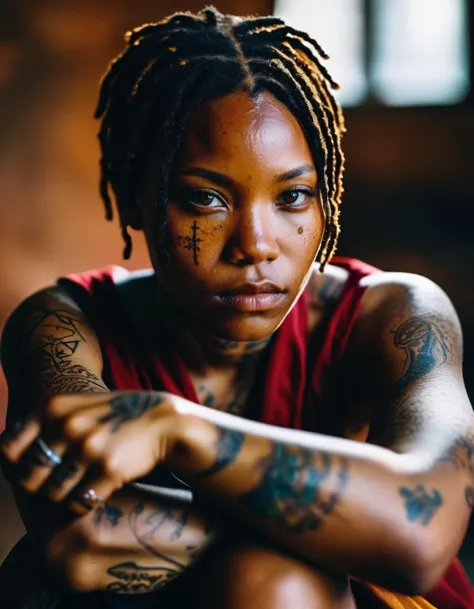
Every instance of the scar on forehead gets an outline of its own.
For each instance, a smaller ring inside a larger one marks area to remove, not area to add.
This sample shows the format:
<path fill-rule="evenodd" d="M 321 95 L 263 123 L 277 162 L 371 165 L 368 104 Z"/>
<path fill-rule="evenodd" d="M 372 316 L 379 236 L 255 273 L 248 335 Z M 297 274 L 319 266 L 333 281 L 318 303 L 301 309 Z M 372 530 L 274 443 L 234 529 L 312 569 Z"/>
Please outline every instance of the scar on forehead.
<path fill-rule="evenodd" d="M 304 230 L 303 227 L 299 226 L 301 227 L 298 227 L 298 234 L 303 234 Z"/>

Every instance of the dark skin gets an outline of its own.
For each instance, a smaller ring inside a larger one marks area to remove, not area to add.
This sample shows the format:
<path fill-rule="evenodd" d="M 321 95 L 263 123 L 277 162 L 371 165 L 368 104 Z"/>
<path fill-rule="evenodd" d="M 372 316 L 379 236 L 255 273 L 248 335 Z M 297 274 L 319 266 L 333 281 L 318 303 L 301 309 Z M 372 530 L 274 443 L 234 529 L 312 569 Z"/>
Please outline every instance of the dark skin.
<path fill-rule="evenodd" d="M 101 354 L 92 328 L 72 301 L 51 290 L 35 297 L 11 323 L 6 343 L 7 371 L 13 409 L 29 403 L 32 414 L 16 438 L 5 436 L 1 449 L 12 465 L 21 463 L 39 432 L 60 456 L 76 450 L 76 471 L 60 484 L 51 484 L 52 469 L 35 467 L 17 482 L 26 493 L 44 492 L 59 504 L 79 485 L 93 462 L 102 464 L 102 474 L 90 479 L 94 489 L 109 501 L 112 512 L 86 515 L 50 534 L 48 556 L 72 587 L 81 590 L 125 587 L 128 593 L 160 588 L 171 567 L 176 576 L 214 541 L 205 523 L 209 516 L 194 509 L 183 526 L 188 508 L 148 495 L 146 500 L 133 489 L 118 490 L 161 462 L 191 482 L 219 513 L 230 514 L 246 528 L 249 522 L 266 541 L 261 548 L 268 562 L 253 548 L 236 549 L 226 575 L 243 574 L 241 590 L 249 592 L 233 606 L 250 607 L 255 600 L 250 579 L 238 564 L 279 573 L 298 573 L 309 602 L 315 589 L 323 606 L 329 593 L 334 607 L 354 607 L 346 573 L 414 594 L 429 589 L 446 568 L 462 540 L 469 519 L 472 482 L 472 412 L 461 381 L 461 336 L 458 321 L 447 296 L 426 279 L 400 274 L 380 273 L 363 279 L 366 290 L 340 381 L 347 392 L 340 426 L 346 438 L 371 441 L 365 444 L 251 423 L 221 411 L 229 410 L 245 417 L 246 395 L 257 359 L 242 362 L 250 347 L 258 355 L 306 284 L 310 294 L 310 332 L 319 329 L 346 281 L 346 273 L 330 265 L 323 276 L 312 264 L 322 236 L 323 219 L 316 191 L 317 179 L 304 135 L 291 113 L 268 94 L 256 100 L 238 93 L 206 105 L 189 123 L 168 213 L 171 245 L 169 266 L 162 265 L 152 229 L 153 171 L 141 198 L 142 217 L 129 220 L 145 231 L 160 291 L 156 302 L 156 280 L 135 278 L 122 286 L 122 296 L 141 330 L 149 339 L 154 325 L 164 319 L 175 331 L 176 345 L 185 359 L 203 407 L 163 394 L 83 396 L 76 391 L 104 392 Z M 272 309 L 249 312 L 219 306 L 216 293 L 264 277 L 279 285 L 285 293 Z M 58 392 L 75 394 L 54 399 L 40 410 L 31 396 L 51 396 Z M 309 170 L 282 183 L 277 177 L 301 166 Z M 188 175 L 191 166 L 220 173 L 216 176 Z M 166 508 L 168 526 L 149 527 Z M 226 523 L 215 526 L 215 538 L 226 535 Z M 61 318 L 61 323 L 49 323 L 44 311 Z M 68 506 L 81 515 L 85 511 L 73 501 Z M 184 456 L 173 449 L 177 444 L 186 447 Z M 390 551 L 380 554 L 380 537 Z M 284 590 L 275 591 L 284 608 Z M 37 373 L 27 377 L 25 363 Z M 266 545 L 278 543 L 278 553 Z M 300 561 L 312 563 L 309 571 Z"/>
<path fill-rule="evenodd" d="M 240 355 L 249 341 L 265 341 L 282 322 L 292 304 L 309 279 L 324 227 L 323 216 L 317 192 L 318 180 L 308 145 L 296 120 L 288 110 L 266 93 L 253 101 L 243 91 L 205 105 L 193 116 L 186 132 L 186 140 L 176 171 L 176 178 L 168 211 L 169 232 L 172 244 L 169 263 L 164 269 L 154 236 L 153 195 L 156 187 L 152 172 L 142 200 L 142 223 L 156 274 L 168 304 L 179 309 L 181 320 L 187 328 L 183 352 L 192 354 L 197 348 L 195 368 L 205 369 L 208 363 L 219 366 Z M 271 280 L 287 292 L 276 309 L 255 314 L 245 314 L 219 306 L 214 299 L 218 293 L 249 281 L 255 281 Z M 198 264 L 186 238 L 192 236 L 194 224 L 198 227 L 199 249 L 197 256 Z M 230 349 L 225 340 L 241 342 L 240 346 Z M 302 169 L 301 175 L 293 177 L 287 174 Z M 235 133 L 243 134 L 237 139 Z"/>

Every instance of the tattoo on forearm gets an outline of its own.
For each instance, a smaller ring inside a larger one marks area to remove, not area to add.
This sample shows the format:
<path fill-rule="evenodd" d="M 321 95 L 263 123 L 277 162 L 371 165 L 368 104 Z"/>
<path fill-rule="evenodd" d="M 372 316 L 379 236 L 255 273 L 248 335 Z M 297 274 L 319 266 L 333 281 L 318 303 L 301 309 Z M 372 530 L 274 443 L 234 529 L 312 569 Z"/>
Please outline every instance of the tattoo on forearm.
<path fill-rule="evenodd" d="M 466 473 L 469 479 L 469 484 L 465 489 L 465 499 L 467 507 L 471 510 L 474 505 L 474 486 L 471 485 L 474 483 L 474 438 L 470 435 L 466 435 L 456 440 L 450 450 L 439 461 L 439 463 L 446 463 L 451 465 L 457 470 Z"/>
<path fill-rule="evenodd" d="M 103 423 L 113 422 L 112 433 L 116 433 L 120 429 L 121 425 L 132 420 L 138 419 L 152 409 L 160 405 L 163 401 L 161 396 L 157 393 L 150 394 L 142 393 L 131 393 L 114 397 L 108 401 L 110 411 L 105 415 L 100 418 L 98 422 Z"/>
<path fill-rule="evenodd" d="M 413 489 L 405 487 L 400 487 L 399 492 L 404 500 L 406 509 L 407 519 L 412 522 L 418 522 L 424 526 L 428 525 L 435 514 L 443 503 L 442 496 L 438 489 L 433 489 L 431 494 L 426 490 L 424 486 L 420 484 Z"/>
<path fill-rule="evenodd" d="M 325 520 L 335 509 L 349 480 L 349 465 L 346 459 L 333 457 L 325 452 L 315 453 L 307 449 L 279 444 L 273 444 L 271 451 L 259 464 L 263 474 L 261 481 L 257 487 L 239 499 L 249 509 L 252 514 L 266 518 L 278 519 L 285 525 L 287 530 L 299 533 L 316 530 L 322 526 Z"/>
<path fill-rule="evenodd" d="M 231 464 L 235 460 L 241 449 L 245 439 L 245 435 L 241 432 L 224 428 L 218 428 L 217 455 L 214 463 L 200 474 L 201 477 L 209 477 L 219 472 Z"/>
<path fill-rule="evenodd" d="M 147 593 L 159 590 L 164 587 L 178 575 L 180 571 L 171 568 L 159 567 L 148 567 L 139 565 L 134 562 L 126 562 L 115 565 L 108 569 L 108 574 L 120 581 L 115 581 L 107 586 L 107 591 L 122 594 L 132 594 Z"/>
<path fill-rule="evenodd" d="M 474 438 L 468 435 L 457 439 L 448 453 L 441 458 L 439 462 L 450 463 L 456 470 L 465 472 L 472 478 L 474 475 Z"/>
<path fill-rule="evenodd" d="M 104 523 L 108 523 L 113 527 L 117 526 L 124 515 L 123 510 L 115 506 L 106 503 L 106 505 L 96 510 L 94 516 L 94 522 L 96 525 L 100 525 Z"/>
<path fill-rule="evenodd" d="M 166 555 L 155 547 L 155 536 L 157 532 L 165 522 L 176 522 L 176 519 L 169 508 L 157 509 L 147 516 L 144 522 L 145 525 L 140 526 L 140 516 L 145 510 L 145 505 L 139 501 L 130 514 L 128 520 L 130 528 L 134 536 L 141 546 L 145 549 L 152 555 L 165 561 L 180 569 L 184 569 L 186 565 Z M 179 534 L 181 536 L 183 525 Z"/>
<path fill-rule="evenodd" d="M 182 562 L 163 552 L 162 548 L 170 547 L 170 542 L 177 542 L 181 540 L 181 548 L 186 542 L 185 529 L 191 518 L 191 512 L 178 507 L 174 508 L 165 504 L 159 507 L 147 505 L 138 500 L 126 514 L 123 509 L 115 505 L 107 504 L 95 511 L 94 520 L 95 525 L 128 526 L 138 544 L 151 556 L 165 564 L 158 566 L 144 567 L 131 562 L 118 564 L 108 569 L 107 573 L 120 581 L 114 581 L 108 586 L 107 590 L 119 593 L 138 594 L 144 592 L 149 592 L 163 588 L 188 567 L 205 549 L 207 542 L 189 545 L 184 545 L 186 559 Z M 211 531 L 205 531 L 207 540 Z M 179 556 L 184 555 L 180 549 Z"/>
<path fill-rule="evenodd" d="M 393 332 L 393 341 L 395 346 L 405 352 L 405 363 L 403 372 L 397 384 L 397 390 L 401 390 L 418 378 L 427 374 L 436 367 L 446 362 L 450 350 L 446 328 L 443 323 L 433 319 L 429 320 L 424 318 L 414 316 L 400 324 Z"/>

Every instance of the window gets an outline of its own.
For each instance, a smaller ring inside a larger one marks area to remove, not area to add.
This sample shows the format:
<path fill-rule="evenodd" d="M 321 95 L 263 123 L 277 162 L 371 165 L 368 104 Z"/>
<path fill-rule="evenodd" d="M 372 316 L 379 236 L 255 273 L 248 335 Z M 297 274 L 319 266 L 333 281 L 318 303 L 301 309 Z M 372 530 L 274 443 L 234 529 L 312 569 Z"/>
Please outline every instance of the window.
<path fill-rule="evenodd" d="M 275 13 L 295 27 L 306 31 L 318 40 L 331 57 L 329 68 L 336 81 L 343 85 L 337 96 L 344 106 L 359 105 L 370 95 L 387 105 L 436 105 L 460 103 L 470 91 L 468 37 L 467 0 L 275 0 Z"/>

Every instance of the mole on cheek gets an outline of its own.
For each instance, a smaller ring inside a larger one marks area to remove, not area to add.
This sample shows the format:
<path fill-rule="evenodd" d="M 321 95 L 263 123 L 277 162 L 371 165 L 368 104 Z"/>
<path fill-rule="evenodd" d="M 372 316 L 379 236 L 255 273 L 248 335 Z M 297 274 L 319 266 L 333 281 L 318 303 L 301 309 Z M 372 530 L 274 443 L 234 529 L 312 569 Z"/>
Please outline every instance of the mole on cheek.
<path fill-rule="evenodd" d="M 299 226 L 301 227 L 298 227 L 298 234 L 303 234 L 304 230 L 303 227 Z"/>

